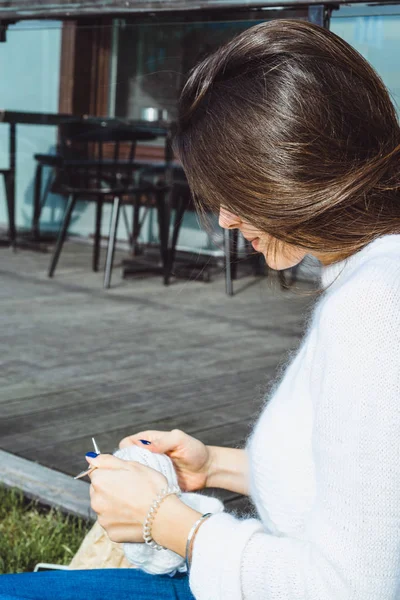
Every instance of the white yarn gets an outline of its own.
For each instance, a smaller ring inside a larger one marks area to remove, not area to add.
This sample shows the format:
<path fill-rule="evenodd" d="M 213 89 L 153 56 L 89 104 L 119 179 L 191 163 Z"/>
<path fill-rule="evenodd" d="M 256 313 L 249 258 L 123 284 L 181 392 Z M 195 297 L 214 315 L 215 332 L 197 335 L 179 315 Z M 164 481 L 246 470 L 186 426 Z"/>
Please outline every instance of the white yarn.
<path fill-rule="evenodd" d="M 170 550 L 157 550 L 144 543 L 126 543 L 123 545 L 125 555 L 128 561 L 137 567 L 150 574 L 168 574 L 173 575 L 176 571 L 185 572 L 186 570 L 185 561 L 181 556 Z M 146 449 L 135 446 L 132 446 L 115 451 L 114 455 L 123 460 L 135 461 L 152 468 L 158 471 L 164 475 L 170 485 L 178 485 L 176 473 L 171 459 L 166 454 L 161 454 L 153 453 Z M 194 493 L 182 493 L 181 500 L 187 505 L 203 514 L 208 512 L 215 513 L 219 513 L 223 511 L 224 507 L 222 502 L 216 498 Z"/>

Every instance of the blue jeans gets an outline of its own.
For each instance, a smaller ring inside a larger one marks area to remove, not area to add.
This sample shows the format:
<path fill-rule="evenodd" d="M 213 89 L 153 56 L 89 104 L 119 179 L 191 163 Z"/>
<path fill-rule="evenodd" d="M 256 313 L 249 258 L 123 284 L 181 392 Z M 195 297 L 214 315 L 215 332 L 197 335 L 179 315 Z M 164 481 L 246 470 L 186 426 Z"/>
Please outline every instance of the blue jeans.
<path fill-rule="evenodd" d="M 7 575 L 0 575 L 0 600 L 145 600 L 161 599 L 166 600 L 195 600 L 190 590 L 187 575 L 178 573 L 172 577 L 168 575 L 150 575 L 138 569 L 100 569 L 93 570 L 50 571 L 37 573 L 27 573 Z"/>

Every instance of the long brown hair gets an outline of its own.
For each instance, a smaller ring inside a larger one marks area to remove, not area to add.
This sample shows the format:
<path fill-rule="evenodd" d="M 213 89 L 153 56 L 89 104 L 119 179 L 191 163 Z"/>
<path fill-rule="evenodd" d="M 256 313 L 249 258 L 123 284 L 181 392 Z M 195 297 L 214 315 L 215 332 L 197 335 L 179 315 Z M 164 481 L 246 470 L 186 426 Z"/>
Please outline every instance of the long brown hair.
<path fill-rule="evenodd" d="M 183 166 L 199 212 L 210 210 L 217 213 L 222 205 L 278 241 L 335 257 L 335 263 L 356 252 L 374 239 L 385 234 L 400 232 L 400 203 L 399 180 L 400 130 L 395 110 L 385 85 L 370 64 L 352 47 L 332 32 L 313 24 L 296 20 L 275 20 L 254 26 L 240 34 L 206 58 L 192 70 L 181 95 L 174 146 Z"/>

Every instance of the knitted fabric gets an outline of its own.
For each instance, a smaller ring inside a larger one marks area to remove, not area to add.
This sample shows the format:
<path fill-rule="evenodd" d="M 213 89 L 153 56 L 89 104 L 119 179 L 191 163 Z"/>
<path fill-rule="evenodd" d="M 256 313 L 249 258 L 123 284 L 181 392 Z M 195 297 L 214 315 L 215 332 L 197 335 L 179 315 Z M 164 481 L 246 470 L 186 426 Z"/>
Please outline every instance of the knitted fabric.
<path fill-rule="evenodd" d="M 228 514 L 213 515 L 200 528 L 194 544 L 190 582 L 196 600 L 400 600 L 400 234 L 379 237 L 346 260 L 321 269 L 321 282 L 324 290 L 307 317 L 305 335 L 296 349 L 290 352 L 271 388 L 246 446 L 249 459 L 251 496 L 259 518 L 237 518 Z"/>
<path fill-rule="evenodd" d="M 147 573 L 156 575 L 165 574 L 174 575 L 176 571 L 187 572 L 184 558 L 169 549 L 157 550 L 144 543 L 125 543 L 123 547 L 125 556 L 129 562 Z M 171 486 L 178 485 L 177 477 L 171 460 L 167 455 L 154 453 L 133 445 L 126 448 L 117 450 L 113 455 L 124 460 L 135 461 L 159 471 L 164 475 Z M 203 514 L 208 512 L 215 513 L 222 512 L 224 507 L 221 501 L 216 498 L 194 493 L 182 493 L 181 500 L 187 505 Z"/>

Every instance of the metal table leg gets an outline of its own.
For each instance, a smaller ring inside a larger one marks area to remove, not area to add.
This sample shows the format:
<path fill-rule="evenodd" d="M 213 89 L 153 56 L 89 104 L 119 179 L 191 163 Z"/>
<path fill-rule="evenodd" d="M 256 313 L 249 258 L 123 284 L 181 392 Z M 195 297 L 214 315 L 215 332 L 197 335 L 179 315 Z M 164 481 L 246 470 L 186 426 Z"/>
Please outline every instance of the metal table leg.
<path fill-rule="evenodd" d="M 9 205 L 9 233 L 11 244 L 14 248 L 16 241 L 15 210 L 15 191 L 16 169 L 16 123 L 10 123 L 9 151 L 10 153 L 10 173 L 8 181 Z"/>
<path fill-rule="evenodd" d="M 226 284 L 226 292 L 228 296 L 233 296 L 232 272 L 231 271 L 231 230 L 227 229 L 224 229 L 224 248 L 225 258 L 226 280 L 225 278 Z"/>

